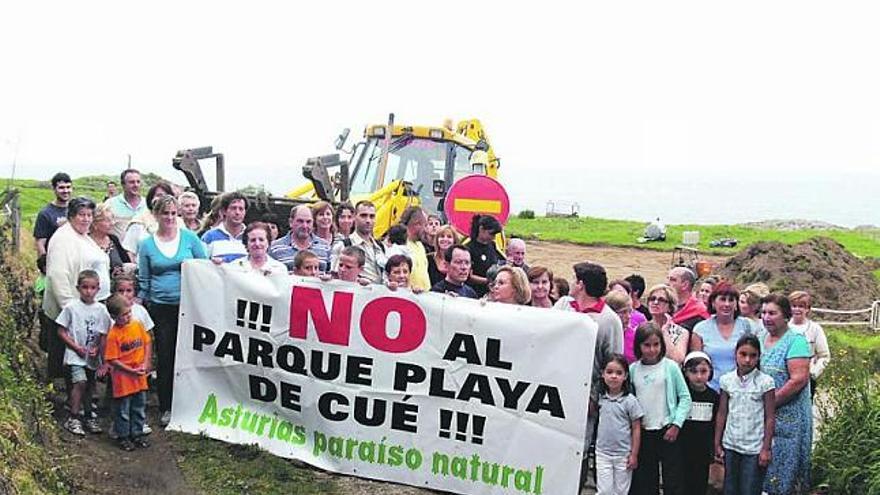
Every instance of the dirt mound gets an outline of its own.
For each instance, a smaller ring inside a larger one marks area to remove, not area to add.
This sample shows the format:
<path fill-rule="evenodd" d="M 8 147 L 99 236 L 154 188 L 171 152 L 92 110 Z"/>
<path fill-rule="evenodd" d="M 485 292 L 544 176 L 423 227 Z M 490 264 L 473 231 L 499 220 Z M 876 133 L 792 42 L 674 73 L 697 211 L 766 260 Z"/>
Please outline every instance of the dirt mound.
<path fill-rule="evenodd" d="M 808 290 L 813 298 L 813 306 L 834 309 L 860 309 L 869 307 L 874 300 L 880 299 L 880 289 L 867 264 L 847 251 L 841 244 L 829 238 L 817 237 L 791 246 L 776 242 L 766 242 L 756 243 L 730 259 L 719 270 L 720 275 L 734 281 L 740 286 L 756 282 L 764 282 L 775 292 L 788 293 L 794 290 Z"/>

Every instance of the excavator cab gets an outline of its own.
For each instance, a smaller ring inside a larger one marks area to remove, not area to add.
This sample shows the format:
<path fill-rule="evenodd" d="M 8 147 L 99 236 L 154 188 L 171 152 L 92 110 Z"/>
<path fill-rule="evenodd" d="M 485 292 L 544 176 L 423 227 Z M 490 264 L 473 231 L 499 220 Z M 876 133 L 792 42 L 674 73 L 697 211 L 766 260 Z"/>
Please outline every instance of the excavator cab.
<path fill-rule="evenodd" d="M 409 134 L 405 134 L 391 139 L 384 171 L 382 167 L 382 139 L 369 139 L 356 149 L 352 160 L 353 170 L 349 186 L 350 196 L 355 197 L 367 195 L 390 185 L 395 181 L 402 181 L 408 184 L 413 196 L 418 197 L 420 204 L 428 211 L 435 214 L 442 213 L 442 200 L 448 187 L 461 177 L 475 173 L 470 161 L 472 151 L 458 143 L 419 137 Z"/>
<path fill-rule="evenodd" d="M 444 217 L 444 199 L 450 186 L 461 178 L 473 174 L 497 176 L 498 159 L 491 160 L 487 141 L 473 139 L 448 127 L 401 126 L 393 125 L 373 125 L 366 128 L 364 141 L 355 145 L 348 163 L 350 174 L 346 186 L 348 199 L 353 203 L 367 198 L 377 206 L 376 234 L 381 235 L 396 221 L 407 206 L 420 204 L 427 212 Z M 342 148 L 342 143 L 337 143 L 337 149 Z"/>
<path fill-rule="evenodd" d="M 448 191 L 461 178 L 475 174 L 497 178 L 500 164 L 479 121 L 475 119 L 460 121 L 455 128 L 450 121 L 441 126 L 410 126 L 394 125 L 392 114 L 387 125 L 371 125 L 364 130 L 364 139 L 349 149 L 344 148 L 350 132 L 347 128 L 337 139 L 335 148 L 344 155 L 332 154 L 309 158 L 301 171 L 308 181 L 279 198 L 262 193 L 249 197 L 248 220 L 261 218 L 269 214 L 283 220 L 294 205 L 325 200 L 335 204 L 347 201 L 353 204 L 367 199 L 376 206 L 375 236 L 380 237 L 397 221 L 408 206 L 420 205 L 429 213 L 445 217 L 444 202 Z M 211 147 L 180 150 L 173 160 L 173 166 L 185 174 L 191 188 L 200 195 L 203 210 L 224 190 L 223 176 L 225 164 L 222 153 L 215 153 Z M 217 170 L 217 188 L 210 190 L 199 161 L 215 159 Z"/>

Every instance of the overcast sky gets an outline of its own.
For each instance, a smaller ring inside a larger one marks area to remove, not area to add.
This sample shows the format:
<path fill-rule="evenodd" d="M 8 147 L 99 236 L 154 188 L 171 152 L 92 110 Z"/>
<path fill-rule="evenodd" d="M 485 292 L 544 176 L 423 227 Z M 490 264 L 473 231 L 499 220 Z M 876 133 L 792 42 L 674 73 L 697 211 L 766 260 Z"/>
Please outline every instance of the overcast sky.
<path fill-rule="evenodd" d="M 60 168 L 75 175 L 118 172 L 130 153 L 134 166 L 175 178 L 169 162 L 177 149 L 210 145 L 226 154 L 233 186 L 262 182 L 278 193 L 301 182 L 300 168 L 307 157 L 331 152 L 334 137 L 345 126 L 359 136 L 366 123 L 382 123 L 393 110 L 399 122 L 440 125 L 444 118 L 481 118 L 502 161 L 502 178 L 515 202 L 542 196 L 534 187 L 537 172 L 560 180 L 573 176 L 568 195 L 596 185 L 596 174 L 705 173 L 735 181 L 738 173 L 791 174 L 876 174 L 880 164 L 880 6 L 873 2 L 529 2 L 520 8 L 509 3 L 457 2 L 308 2 L 307 7 L 291 2 L 5 2 L 0 17 L 0 175 L 9 176 L 16 160 L 16 177 L 47 177 Z"/>

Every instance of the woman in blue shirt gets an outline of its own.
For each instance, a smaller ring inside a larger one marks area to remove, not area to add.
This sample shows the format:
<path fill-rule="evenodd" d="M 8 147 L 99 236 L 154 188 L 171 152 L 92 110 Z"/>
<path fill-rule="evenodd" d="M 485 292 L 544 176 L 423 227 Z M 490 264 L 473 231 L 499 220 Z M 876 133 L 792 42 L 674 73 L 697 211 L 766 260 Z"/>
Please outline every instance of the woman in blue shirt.
<path fill-rule="evenodd" d="M 752 327 L 747 319 L 739 315 L 738 303 L 740 295 L 736 287 L 725 281 L 717 284 L 709 296 L 709 304 L 708 311 L 712 316 L 707 320 L 702 321 L 695 326 L 691 336 L 690 345 L 692 351 L 703 351 L 710 357 L 714 370 L 713 379 L 707 384 L 718 393 L 720 377 L 736 368 L 735 357 L 735 347 L 739 338 L 746 334 L 752 333 Z"/>
<path fill-rule="evenodd" d="M 155 323 L 155 335 L 158 359 L 157 373 L 161 419 L 161 424 L 166 427 L 170 420 L 173 389 L 174 360 L 178 326 L 181 279 L 181 266 L 184 261 L 190 259 L 203 259 L 207 258 L 204 245 L 192 231 L 179 228 L 177 219 L 178 207 L 176 199 L 169 195 L 155 200 L 151 210 L 159 223 L 157 232 L 140 243 L 138 251 L 138 268 L 139 298 L 148 306 L 150 314 Z"/>

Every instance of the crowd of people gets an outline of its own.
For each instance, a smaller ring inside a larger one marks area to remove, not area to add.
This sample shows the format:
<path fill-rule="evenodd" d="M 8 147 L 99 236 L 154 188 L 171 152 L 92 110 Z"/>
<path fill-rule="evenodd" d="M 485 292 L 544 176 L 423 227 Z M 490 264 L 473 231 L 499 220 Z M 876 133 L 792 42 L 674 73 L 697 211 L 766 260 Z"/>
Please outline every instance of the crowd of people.
<path fill-rule="evenodd" d="M 738 288 L 724 280 L 700 280 L 685 266 L 671 269 L 665 282 L 649 287 L 639 274 L 609 281 L 604 267 L 591 261 L 575 264 L 570 282 L 544 266 L 528 265 L 525 241 L 509 238 L 503 254 L 494 241 L 503 228 L 491 215 L 475 215 L 466 241 L 455 228 L 418 206 L 408 207 L 383 238 L 375 237 L 376 206 L 368 201 L 335 206 L 325 201 L 292 207 L 284 235 L 271 217 L 246 224 L 248 199 L 237 191 L 218 196 L 204 216 L 199 217 L 199 196 L 160 181 L 141 196 L 140 172 L 129 168 L 120 174 L 121 192 L 109 191 L 100 205 L 85 197 L 72 197 L 72 180 L 62 172 L 51 178 L 55 199 L 41 210 L 34 226 L 39 268 L 46 275 L 41 318 L 41 343 L 48 352 L 49 377 L 65 379 L 69 416 L 62 426 L 75 435 L 101 432 L 94 393 L 96 382 L 104 379 L 113 401 L 111 434 L 124 450 L 147 447 L 146 394 L 154 366 L 160 425 L 169 424 L 172 406 L 182 264 L 189 259 L 209 259 L 257 276 L 293 275 L 361 284 L 383 284 L 393 290 L 429 291 L 493 302 L 580 313 L 597 325 L 584 453 L 584 481 L 587 476 L 587 452 L 594 452 L 598 493 L 657 494 L 661 476 L 664 494 L 706 494 L 710 464 L 723 463 L 725 493 L 800 494 L 809 487 L 812 429 L 811 396 L 831 355 L 821 326 L 810 319 L 810 293 L 772 294 L 764 283 Z"/>

